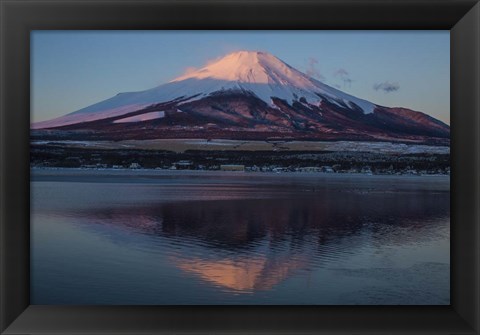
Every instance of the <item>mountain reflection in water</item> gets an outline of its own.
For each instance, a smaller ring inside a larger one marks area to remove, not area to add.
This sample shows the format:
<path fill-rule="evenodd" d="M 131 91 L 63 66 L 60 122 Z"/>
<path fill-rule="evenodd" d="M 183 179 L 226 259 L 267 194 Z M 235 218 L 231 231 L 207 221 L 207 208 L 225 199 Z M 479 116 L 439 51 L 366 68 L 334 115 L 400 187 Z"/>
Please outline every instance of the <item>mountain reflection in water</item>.
<path fill-rule="evenodd" d="M 421 261 L 438 263 L 440 256 L 430 256 L 444 247 L 449 238 L 449 191 L 426 187 L 409 188 L 368 185 L 360 187 L 349 183 L 340 185 L 311 185 L 285 184 L 273 186 L 250 185 L 240 188 L 231 185 L 215 186 L 214 199 L 178 201 L 172 194 L 184 193 L 188 195 L 212 192 L 206 185 L 168 188 L 159 185 L 135 184 L 122 191 L 133 200 L 127 204 L 105 204 L 101 201 L 93 206 L 77 206 L 73 204 L 46 204 L 47 200 L 38 200 L 33 215 L 39 222 L 60 220 L 63 225 L 72 224 L 81 231 L 113 246 L 129 250 L 129 255 L 121 260 L 115 259 L 117 267 L 142 256 L 151 268 L 166 269 L 174 268 L 181 272 L 170 277 L 150 274 L 167 303 L 175 303 L 176 299 L 168 296 L 168 286 L 181 288 L 179 281 L 193 279 L 210 292 L 222 292 L 225 303 L 243 303 L 233 297 L 238 295 L 257 296 L 258 303 L 269 303 L 269 295 L 278 292 L 289 297 L 288 290 L 306 295 L 319 294 L 316 302 L 322 304 L 322 296 L 315 287 L 321 285 L 336 288 L 333 276 L 321 283 L 318 273 L 325 271 L 345 276 L 345 282 L 356 280 L 360 286 L 360 279 L 347 279 L 353 276 L 361 277 L 354 272 L 346 273 L 345 269 L 363 270 L 371 268 L 380 273 L 378 269 L 399 268 L 407 269 Z M 74 193 L 82 185 L 63 182 L 51 186 L 64 193 Z M 449 301 L 443 292 L 428 295 L 434 303 Z M 345 297 L 341 291 L 346 285 L 339 280 L 337 289 L 340 304 Z M 110 186 L 112 192 L 122 192 L 116 184 Z M 427 257 L 418 253 L 428 246 Z M 367 301 L 353 301 L 358 304 L 369 303 L 369 298 L 361 298 Z M 253 196 L 260 190 L 269 196 Z M 116 279 L 105 273 L 112 285 Z M 46 260 L 37 255 L 38 265 Z M 43 182 L 38 182 L 34 189 L 44 186 Z M 89 184 L 90 189 L 102 184 Z M 411 290 L 410 283 L 405 283 L 406 289 Z M 213 303 L 221 301 L 210 297 Z M 377 274 L 374 280 L 382 280 Z M 398 303 L 394 300 L 383 303 Z"/>

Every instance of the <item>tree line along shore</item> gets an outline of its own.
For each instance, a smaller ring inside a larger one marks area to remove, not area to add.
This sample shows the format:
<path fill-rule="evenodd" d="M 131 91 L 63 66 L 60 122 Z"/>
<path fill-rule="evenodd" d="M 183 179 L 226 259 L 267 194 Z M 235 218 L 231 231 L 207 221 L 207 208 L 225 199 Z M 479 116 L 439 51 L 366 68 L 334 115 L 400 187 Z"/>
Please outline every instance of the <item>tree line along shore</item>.
<path fill-rule="evenodd" d="M 322 151 L 318 152 L 306 151 L 271 151 L 187 150 L 183 152 L 177 152 L 164 150 L 120 149 L 107 149 L 42 145 L 31 145 L 30 152 L 31 167 L 89 168 L 94 169 L 128 169 L 211 170 L 277 172 L 315 172 L 338 173 L 393 174 L 450 174 L 450 154 L 425 153 L 397 154 L 345 151 Z"/>

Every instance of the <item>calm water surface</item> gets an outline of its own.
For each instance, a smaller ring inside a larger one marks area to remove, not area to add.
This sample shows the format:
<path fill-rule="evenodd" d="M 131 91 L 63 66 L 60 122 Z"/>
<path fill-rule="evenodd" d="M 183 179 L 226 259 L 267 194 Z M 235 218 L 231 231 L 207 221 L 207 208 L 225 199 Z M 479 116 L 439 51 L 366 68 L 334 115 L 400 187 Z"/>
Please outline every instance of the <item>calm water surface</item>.
<path fill-rule="evenodd" d="M 450 304 L 450 216 L 449 177 L 339 175 L 333 174 L 281 174 L 220 172 L 43 170 L 32 170 L 31 195 L 31 304 L 38 304 L 283 304 Z"/>

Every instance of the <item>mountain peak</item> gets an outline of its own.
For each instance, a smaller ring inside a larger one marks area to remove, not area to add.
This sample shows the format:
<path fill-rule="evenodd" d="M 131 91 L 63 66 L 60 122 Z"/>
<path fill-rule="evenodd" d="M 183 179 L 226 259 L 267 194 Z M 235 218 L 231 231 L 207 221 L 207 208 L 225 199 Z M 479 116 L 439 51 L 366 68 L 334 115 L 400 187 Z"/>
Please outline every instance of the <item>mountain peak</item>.
<path fill-rule="evenodd" d="M 230 53 L 225 56 L 210 62 L 204 67 L 190 71 L 175 79 L 171 82 L 176 82 L 188 79 L 205 79 L 207 78 L 245 83 L 292 85 L 297 86 L 311 86 L 309 77 L 293 68 L 271 54 L 266 52 L 256 51 L 247 51 L 243 50 Z"/>
<path fill-rule="evenodd" d="M 222 57 L 219 59 L 231 56 L 238 57 L 257 57 L 261 55 L 268 55 L 272 57 L 276 57 L 271 54 L 267 52 L 264 52 L 252 50 L 238 50 L 240 51 L 235 51 L 228 54 L 223 57 Z"/>
<path fill-rule="evenodd" d="M 267 52 L 246 50 L 243 50 L 230 53 L 221 58 L 217 59 L 217 62 L 224 61 L 224 62 L 228 61 L 233 62 L 237 64 L 249 65 L 253 66 L 254 65 L 259 65 L 263 62 L 268 61 L 283 63 L 282 61 L 273 55 Z"/>

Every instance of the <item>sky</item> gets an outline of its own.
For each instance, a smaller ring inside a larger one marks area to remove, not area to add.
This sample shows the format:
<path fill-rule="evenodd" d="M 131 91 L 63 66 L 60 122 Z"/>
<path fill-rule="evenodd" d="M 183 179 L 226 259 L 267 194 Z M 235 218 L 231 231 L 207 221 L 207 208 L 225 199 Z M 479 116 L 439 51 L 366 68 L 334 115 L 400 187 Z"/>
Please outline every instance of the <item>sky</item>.
<path fill-rule="evenodd" d="M 450 35 L 448 30 L 438 31 L 245 31 L 74 31 L 31 31 L 31 121 L 36 122 L 50 119 L 67 114 L 114 96 L 119 93 L 146 90 L 167 82 L 179 76 L 192 67 L 198 68 L 211 60 L 235 51 L 244 50 L 269 52 L 295 68 L 347 93 L 383 106 L 408 108 L 426 113 L 450 125 Z"/>

